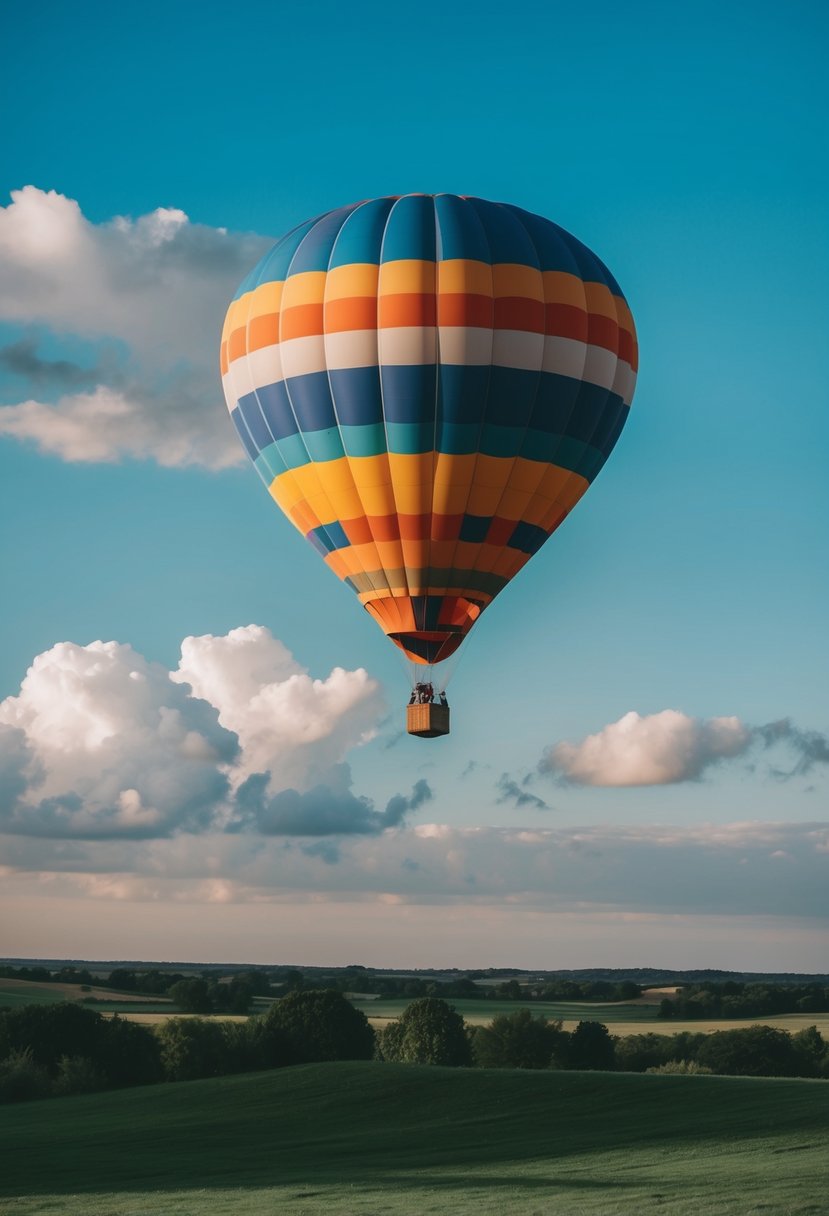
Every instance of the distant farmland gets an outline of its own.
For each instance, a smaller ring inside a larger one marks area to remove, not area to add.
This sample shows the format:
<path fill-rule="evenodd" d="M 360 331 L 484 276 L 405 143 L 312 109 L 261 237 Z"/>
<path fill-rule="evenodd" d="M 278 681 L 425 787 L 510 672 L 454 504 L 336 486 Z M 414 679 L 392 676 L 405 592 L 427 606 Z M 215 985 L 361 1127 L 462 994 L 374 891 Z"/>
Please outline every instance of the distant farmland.
<path fill-rule="evenodd" d="M 182 1216 L 301 1216 L 452 1215 L 641 1216 L 745 1216 L 752 1212 L 794 1216 L 826 1212 L 829 1189 L 829 1084 L 817 1081 L 592 1073 L 456 1070 L 392 1064 L 339 1063 L 31 1103 L 0 1109 L 0 1139 L 6 1154 L 0 1178 L 0 1209 L 23 1216 L 136 1216 L 137 1212 Z"/>
<path fill-rule="evenodd" d="M 737 1028 L 753 1024 L 770 1025 L 793 1033 L 813 1025 L 829 1040 L 829 1013 L 756 1016 L 739 1019 L 734 1018 L 686 1020 L 657 1018 L 658 1000 L 646 993 L 641 1000 L 622 1003 L 521 1001 L 489 998 L 448 1000 L 470 1025 L 487 1024 L 498 1014 L 515 1012 L 517 1008 L 527 1008 L 552 1020 L 562 1020 L 565 1029 L 572 1030 L 580 1020 L 601 1021 L 617 1036 L 651 1032 L 669 1034 L 689 1030 L 706 1032 Z M 0 1005 L 15 1006 L 96 997 L 90 1007 L 103 1014 L 117 1014 L 145 1024 L 158 1024 L 170 1017 L 193 1016 L 181 1014 L 172 1002 L 160 996 L 145 997 L 132 993 L 118 993 L 106 988 L 94 987 L 87 993 L 78 984 L 42 983 L 0 978 Z M 351 1002 L 364 1012 L 377 1030 L 400 1015 L 413 998 L 354 998 Z M 255 998 L 252 1013 L 263 1013 L 275 998 Z M 211 1015 L 222 1020 L 240 1021 L 244 1016 L 223 1013 Z"/>

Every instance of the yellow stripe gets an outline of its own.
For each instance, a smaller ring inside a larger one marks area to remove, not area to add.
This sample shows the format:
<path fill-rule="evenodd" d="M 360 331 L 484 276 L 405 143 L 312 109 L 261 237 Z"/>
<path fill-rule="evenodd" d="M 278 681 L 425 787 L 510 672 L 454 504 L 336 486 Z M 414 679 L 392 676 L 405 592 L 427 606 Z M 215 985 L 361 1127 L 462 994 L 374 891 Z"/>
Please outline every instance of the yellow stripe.
<path fill-rule="evenodd" d="M 436 262 L 414 259 L 406 259 L 381 263 L 379 270 L 379 294 L 418 293 L 431 293 L 435 292 Z"/>
<path fill-rule="evenodd" d="M 536 268 L 520 264 L 500 263 L 492 266 L 493 292 L 494 297 L 525 297 L 544 300 L 544 287 L 541 272 Z"/>
<path fill-rule="evenodd" d="M 282 309 L 305 304 L 318 304 L 323 302 L 327 275 L 325 271 L 308 271 L 289 276 L 284 284 L 281 305 Z"/>
<path fill-rule="evenodd" d="M 567 304 L 584 310 L 586 306 L 585 290 L 583 281 L 576 276 L 565 272 L 553 271 L 542 272 L 545 302 Z"/>
<path fill-rule="evenodd" d="M 250 299 L 250 309 L 245 320 L 249 321 L 262 315 L 267 315 L 278 313 L 280 309 L 283 289 L 283 283 L 274 281 L 263 284 L 252 293 Z"/>
<path fill-rule="evenodd" d="M 618 323 L 618 316 L 615 298 L 607 286 L 594 282 L 585 282 L 584 287 L 585 295 L 589 312 L 605 316 Z"/>
<path fill-rule="evenodd" d="M 467 259 L 449 259 L 438 263 L 438 290 L 442 293 L 464 293 L 491 296 L 493 291 L 492 265 L 483 262 Z"/>
<path fill-rule="evenodd" d="M 365 296 L 376 296 L 378 284 L 379 266 L 375 264 L 355 263 L 334 268 L 328 272 L 325 288 L 325 298 L 326 302 L 338 299 Z"/>

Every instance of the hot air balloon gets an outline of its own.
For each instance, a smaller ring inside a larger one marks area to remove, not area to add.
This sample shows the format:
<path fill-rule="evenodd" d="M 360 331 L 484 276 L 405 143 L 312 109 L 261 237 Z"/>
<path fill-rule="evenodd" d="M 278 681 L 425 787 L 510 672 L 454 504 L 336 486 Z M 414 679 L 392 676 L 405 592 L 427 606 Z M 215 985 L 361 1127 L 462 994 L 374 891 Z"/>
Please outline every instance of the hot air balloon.
<path fill-rule="evenodd" d="M 445 194 L 384 197 L 345 206 L 304 222 L 284 236 L 243 281 L 227 313 L 221 344 L 221 369 L 227 403 L 239 437 L 276 503 L 423 677 L 416 682 L 408 712 L 409 732 L 428 737 L 449 732 L 449 713 L 441 680 L 430 671 L 455 652 L 482 613 L 563 521 L 604 465 L 627 419 L 636 376 L 637 351 L 633 317 L 614 278 L 594 254 L 557 224 L 509 204 Z"/>

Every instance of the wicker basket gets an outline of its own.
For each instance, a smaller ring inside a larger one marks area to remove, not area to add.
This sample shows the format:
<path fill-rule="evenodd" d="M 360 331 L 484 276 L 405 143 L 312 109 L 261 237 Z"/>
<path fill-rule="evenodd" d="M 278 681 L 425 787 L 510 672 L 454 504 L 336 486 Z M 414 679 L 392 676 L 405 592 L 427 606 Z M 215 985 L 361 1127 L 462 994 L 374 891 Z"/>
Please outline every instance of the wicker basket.
<path fill-rule="evenodd" d="M 407 706 L 407 733 L 423 738 L 432 738 L 448 734 L 450 730 L 450 714 L 449 707 L 438 703 L 418 703 Z"/>

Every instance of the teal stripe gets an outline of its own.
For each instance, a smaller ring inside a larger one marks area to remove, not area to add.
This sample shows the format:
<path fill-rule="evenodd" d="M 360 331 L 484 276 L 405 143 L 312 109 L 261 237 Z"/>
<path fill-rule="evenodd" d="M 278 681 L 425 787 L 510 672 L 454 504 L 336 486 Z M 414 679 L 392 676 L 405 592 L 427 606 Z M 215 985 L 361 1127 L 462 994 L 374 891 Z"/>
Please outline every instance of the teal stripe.
<path fill-rule="evenodd" d="M 354 457 L 376 456 L 387 451 L 397 454 L 414 454 L 432 451 L 435 438 L 431 424 L 389 423 L 384 426 L 376 423 L 308 432 L 287 437 L 269 445 L 257 457 L 255 464 L 261 476 L 268 482 L 287 469 L 295 469 L 312 462 L 323 462 L 340 458 L 347 454 Z M 539 430 L 486 425 L 481 429 L 473 425 L 455 424 L 440 428 L 437 437 L 437 451 L 452 455 L 479 452 L 486 455 L 508 459 L 517 457 L 558 466 L 593 481 L 605 462 L 606 454 L 599 449 L 576 439 Z"/>
<path fill-rule="evenodd" d="M 360 457 L 375 456 L 387 452 L 386 439 L 386 431 L 382 422 L 363 425 L 341 425 L 340 431 L 344 448 L 349 456 Z"/>
<path fill-rule="evenodd" d="M 275 478 L 285 471 L 285 464 L 280 455 L 278 443 L 273 443 L 261 451 L 254 461 L 254 465 L 262 479 L 269 485 Z"/>
<path fill-rule="evenodd" d="M 415 454 L 433 451 L 435 443 L 435 429 L 433 421 L 425 423 L 397 423 L 387 422 L 386 427 L 388 446 L 388 452 L 398 454 Z"/>
<path fill-rule="evenodd" d="M 311 460 L 315 462 L 324 462 L 342 458 L 345 454 L 341 437 L 337 427 L 325 428 L 327 429 L 304 432 L 302 436 L 308 449 Z"/>

